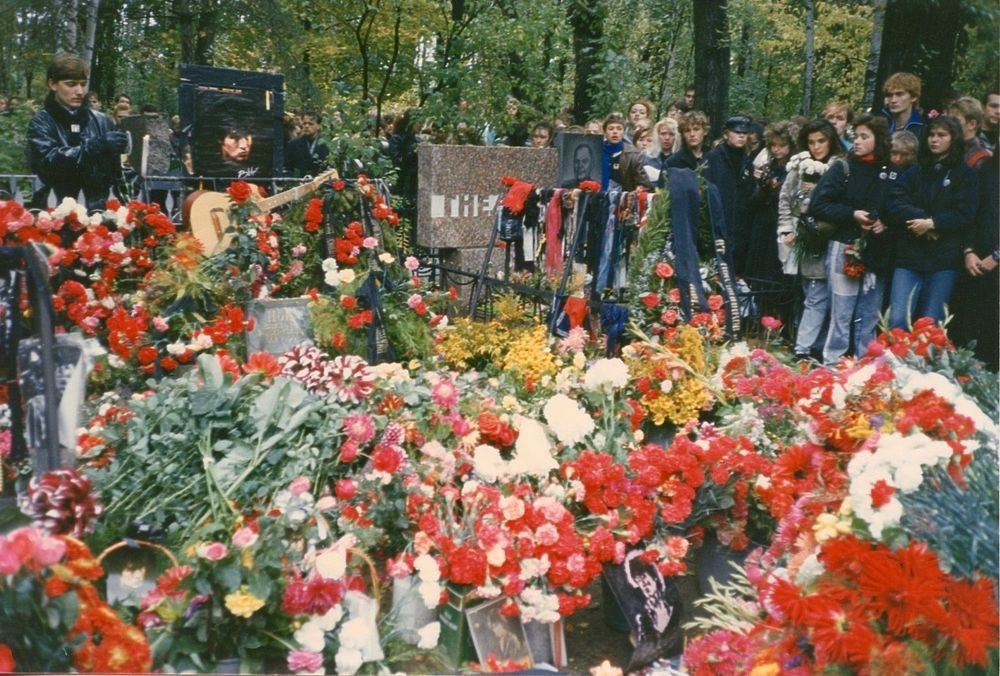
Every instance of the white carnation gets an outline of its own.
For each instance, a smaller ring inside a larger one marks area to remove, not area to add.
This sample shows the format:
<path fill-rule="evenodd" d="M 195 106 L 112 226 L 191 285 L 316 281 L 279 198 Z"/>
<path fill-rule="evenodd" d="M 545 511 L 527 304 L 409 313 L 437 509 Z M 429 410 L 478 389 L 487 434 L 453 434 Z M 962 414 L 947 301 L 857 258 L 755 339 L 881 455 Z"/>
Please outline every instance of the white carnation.
<path fill-rule="evenodd" d="M 583 441 L 595 428 L 594 420 L 573 400 L 564 394 L 559 393 L 551 397 L 542 411 L 546 421 L 558 439 L 564 444 L 573 445 Z"/>
<path fill-rule="evenodd" d="M 342 644 L 335 657 L 335 664 L 337 673 L 342 674 L 351 675 L 357 672 L 363 664 L 363 657 L 361 651 L 355 648 L 346 648 Z"/>
<path fill-rule="evenodd" d="M 417 645 L 418 649 L 427 650 L 431 650 L 437 647 L 440 634 L 440 623 L 436 621 L 429 623 L 418 630 L 419 639 Z"/>
<path fill-rule="evenodd" d="M 543 426 L 536 420 L 520 415 L 514 415 L 513 420 L 514 429 L 518 430 L 518 436 L 515 443 L 515 451 L 508 470 L 515 475 L 527 475 L 544 478 L 553 470 L 558 468 L 558 464 L 553 456 L 551 443 Z"/>
<path fill-rule="evenodd" d="M 594 362 L 585 374 L 583 383 L 585 388 L 590 391 L 602 390 L 608 392 L 625 387 L 629 378 L 628 369 L 624 362 L 618 358 L 600 359 Z"/>

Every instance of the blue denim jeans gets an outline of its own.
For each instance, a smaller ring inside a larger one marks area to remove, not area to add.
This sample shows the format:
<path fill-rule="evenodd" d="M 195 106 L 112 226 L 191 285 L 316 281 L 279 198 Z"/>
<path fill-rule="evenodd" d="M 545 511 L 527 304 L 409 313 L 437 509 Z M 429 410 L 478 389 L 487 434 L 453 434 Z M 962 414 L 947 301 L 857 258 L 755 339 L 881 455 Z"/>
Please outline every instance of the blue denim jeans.
<path fill-rule="evenodd" d="M 932 317 L 938 324 L 944 320 L 946 306 L 949 301 L 958 276 L 958 270 L 944 270 L 931 273 L 920 273 L 904 268 L 896 268 L 893 274 L 890 301 L 889 323 L 891 328 L 909 328 L 916 319 L 927 316 Z"/>
<path fill-rule="evenodd" d="M 869 343 L 875 336 L 875 330 L 880 318 L 888 280 L 886 276 L 868 272 L 861 277 L 851 277 L 843 273 L 845 243 L 831 241 L 828 251 L 828 277 L 830 296 L 830 324 L 823 350 L 823 361 L 825 365 L 832 366 L 853 347 L 853 355 L 863 355 Z"/>
<path fill-rule="evenodd" d="M 803 307 L 795 342 L 794 353 L 799 354 L 809 354 L 814 347 L 823 344 L 820 340 L 830 306 L 830 299 L 829 286 L 826 279 L 816 279 L 802 278 L 801 283 L 803 294 Z"/>

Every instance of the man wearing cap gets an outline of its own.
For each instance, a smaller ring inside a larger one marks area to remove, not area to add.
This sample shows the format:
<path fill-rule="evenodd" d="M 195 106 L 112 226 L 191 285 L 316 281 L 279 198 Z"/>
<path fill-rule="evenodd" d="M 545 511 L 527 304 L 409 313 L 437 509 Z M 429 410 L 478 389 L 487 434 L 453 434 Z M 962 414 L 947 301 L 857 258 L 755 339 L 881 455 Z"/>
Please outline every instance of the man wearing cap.
<path fill-rule="evenodd" d="M 745 148 L 752 121 L 747 115 L 736 115 L 726 119 L 723 142 L 705 154 L 704 177 L 718 188 L 722 202 L 728 235 L 727 247 L 732 251 L 736 275 L 743 277 L 746 273 L 746 253 L 747 237 L 746 216 L 748 199 L 753 188 L 753 181 Z"/>
<path fill-rule="evenodd" d="M 77 199 L 82 191 L 87 211 L 104 210 L 110 191 L 122 175 L 121 157 L 128 145 L 128 135 L 117 129 L 112 119 L 104 113 L 90 109 L 87 99 L 88 66 L 79 56 L 61 53 L 53 57 L 47 72 L 48 95 L 43 108 L 30 121 L 27 134 L 29 162 L 32 170 L 42 181 L 43 187 L 33 195 L 32 207 L 46 209 L 49 191 L 54 190 L 59 201 L 66 197 Z M 69 245 L 75 237 L 64 229 L 64 244 Z"/>

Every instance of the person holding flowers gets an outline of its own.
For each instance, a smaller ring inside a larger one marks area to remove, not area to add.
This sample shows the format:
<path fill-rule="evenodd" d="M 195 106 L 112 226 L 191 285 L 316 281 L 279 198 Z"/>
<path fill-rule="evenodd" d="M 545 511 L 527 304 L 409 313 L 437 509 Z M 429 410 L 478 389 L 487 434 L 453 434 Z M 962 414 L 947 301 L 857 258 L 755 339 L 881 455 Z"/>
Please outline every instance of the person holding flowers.
<path fill-rule="evenodd" d="M 825 245 L 799 227 L 799 217 L 806 215 L 813 189 L 832 161 L 844 154 L 834 126 L 825 119 L 818 118 L 803 125 L 798 136 L 799 147 L 807 148 L 791 158 L 778 200 L 778 252 L 784 274 L 801 275 L 802 311 L 795 339 L 794 352 L 799 358 L 809 357 L 814 347 L 821 348 L 823 339 L 822 332 L 830 306 L 825 261 Z"/>
<path fill-rule="evenodd" d="M 827 251 L 826 261 L 830 298 L 830 324 L 823 350 L 823 364 L 832 365 L 850 351 L 855 356 L 863 354 L 868 344 L 874 337 L 892 267 L 892 250 L 886 225 L 882 218 L 888 185 L 889 139 L 888 127 L 884 118 L 864 114 L 854 122 L 855 142 L 848 162 L 832 165 L 819 181 L 810 202 L 809 215 L 835 225 Z M 863 271 L 857 266 L 858 258 L 865 264 Z"/>

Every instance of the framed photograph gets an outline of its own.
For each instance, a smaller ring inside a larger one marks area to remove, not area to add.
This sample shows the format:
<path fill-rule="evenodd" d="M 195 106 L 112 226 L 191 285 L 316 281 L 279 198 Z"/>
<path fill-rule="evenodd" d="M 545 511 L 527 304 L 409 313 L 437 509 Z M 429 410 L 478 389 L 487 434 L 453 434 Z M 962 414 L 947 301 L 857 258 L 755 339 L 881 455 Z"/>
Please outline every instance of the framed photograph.
<path fill-rule="evenodd" d="M 564 188 L 577 188 L 581 181 L 588 180 L 601 181 L 601 166 L 603 137 L 597 134 L 575 133 L 560 133 L 557 138 L 557 144 L 559 148 L 559 185 Z"/>
<path fill-rule="evenodd" d="M 468 626 L 480 663 L 484 665 L 491 656 L 501 663 L 512 663 L 520 665 L 529 669 L 533 664 L 531 651 L 523 625 L 518 617 L 508 617 L 501 614 L 502 597 L 474 606 L 466 611 Z"/>
<path fill-rule="evenodd" d="M 629 551 L 621 565 L 605 564 L 603 574 L 630 627 L 630 635 L 635 647 L 626 672 L 630 672 L 648 664 L 661 657 L 673 657 L 683 650 L 683 633 L 680 626 L 681 618 L 681 603 L 679 590 L 671 579 L 663 577 L 658 568 L 654 564 L 643 561 L 641 557 L 643 550 L 635 549 Z"/>
<path fill-rule="evenodd" d="M 199 176 L 248 179 L 274 177 L 282 169 L 284 143 L 283 120 L 283 77 L 278 75 L 183 64 L 181 68 L 181 84 L 179 90 L 179 105 L 182 127 L 191 144 L 194 171 Z"/>

